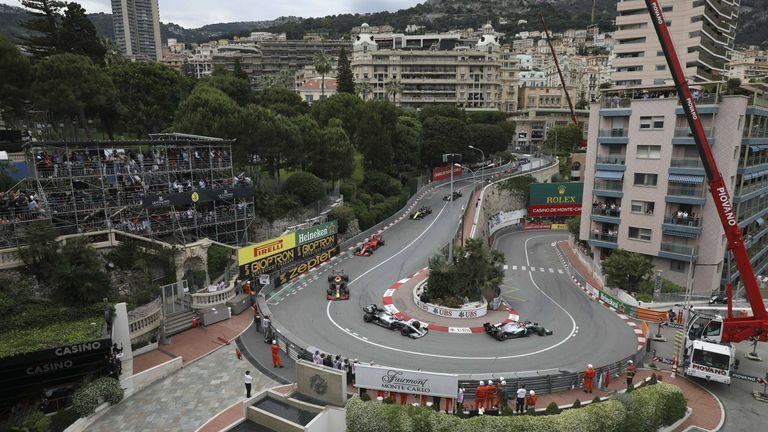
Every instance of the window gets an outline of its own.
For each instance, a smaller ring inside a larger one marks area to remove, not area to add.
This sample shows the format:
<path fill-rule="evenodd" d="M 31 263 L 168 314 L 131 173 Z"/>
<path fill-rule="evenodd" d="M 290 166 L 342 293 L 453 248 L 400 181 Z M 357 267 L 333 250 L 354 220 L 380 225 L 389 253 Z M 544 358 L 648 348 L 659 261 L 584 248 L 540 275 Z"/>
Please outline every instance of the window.
<path fill-rule="evenodd" d="M 680 272 L 686 272 L 688 263 L 685 261 L 674 260 L 670 260 L 670 269 L 671 271 Z"/>
<path fill-rule="evenodd" d="M 655 204 L 654 202 L 631 200 L 631 211 L 632 213 L 653 215 L 654 211 Z"/>
<path fill-rule="evenodd" d="M 311 104 L 313 101 L 313 95 L 305 95 L 305 100 L 306 102 Z"/>
<path fill-rule="evenodd" d="M 650 241 L 651 239 L 652 231 L 649 229 L 634 227 L 629 226 L 629 233 L 628 237 L 633 239 L 645 241 Z"/>
<path fill-rule="evenodd" d="M 639 173 L 634 173 L 634 186 L 657 186 L 657 174 Z"/>
<path fill-rule="evenodd" d="M 664 116 L 640 116 L 640 130 L 658 130 L 664 128 Z"/>
<path fill-rule="evenodd" d="M 637 150 L 637 159 L 660 159 L 661 146 L 657 145 L 638 145 Z"/>
<path fill-rule="evenodd" d="M 658 64 L 656 65 L 655 66 L 655 70 L 660 71 L 666 70 L 667 65 L 663 64 Z"/>

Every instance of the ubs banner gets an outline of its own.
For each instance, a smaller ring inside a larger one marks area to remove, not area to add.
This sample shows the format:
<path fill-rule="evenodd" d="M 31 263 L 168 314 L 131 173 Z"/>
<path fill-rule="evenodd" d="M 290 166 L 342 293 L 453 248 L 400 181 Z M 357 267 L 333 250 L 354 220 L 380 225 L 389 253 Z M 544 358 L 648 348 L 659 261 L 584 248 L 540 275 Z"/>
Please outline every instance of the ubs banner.
<path fill-rule="evenodd" d="M 359 364 L 355 369 L 355 387 L 401 393 L 420 394 L 452 398 L 456 398 L 458 389 L 458 375 L 433 373 Z"/>
<path fill-rule="evenodd" d="M 290 233 L 274 239 L 239 249 L 238 254 L 240 272 L 243 277 L 252 277 L 279 271 L 279 275 L 275 278 L 277 286 L 293 279 L 299 275 L 325 262 L 338 253 L 337 242 L 337 224 L 335 220 L 327 223 Z"/>
<path fill-rule="evenodd" d="M 580 216 L 582 206 L 583 182 L 565 182 L 563 183 L 534 183 L 530 185 L 530 197 L 528 209 L 528 217 L 536 217 L 573 216 Z"/>
<path fill-rule="evenodd" d="M 42 386 L 47 386 L 72 382 L 82 376 L 100 372 L 107 364 L 106 358 L 111 348 L 111 339 L 107 338 L 79 344 L 59 347 L 0 359 L 0 400 L 11 400 L 29 392 L 39 392 Z"/>

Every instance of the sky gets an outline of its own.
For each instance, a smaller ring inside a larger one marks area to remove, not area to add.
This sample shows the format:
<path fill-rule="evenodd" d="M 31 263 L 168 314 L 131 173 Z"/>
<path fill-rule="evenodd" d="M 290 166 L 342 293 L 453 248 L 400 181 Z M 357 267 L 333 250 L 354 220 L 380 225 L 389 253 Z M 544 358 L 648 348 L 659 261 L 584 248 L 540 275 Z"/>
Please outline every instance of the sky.
<path fill-rule="evenodd" d="M 360 13 L 386 11 L 393 11 L 414 6 L 420 2 L 419 0 L 369 0 L 365 1 L 341 0 L 196 0 L 159 0 L 160 20 L 165 23 L 172 22 L 187 28 L 197 28 L 207 24 L 224 22 L 269 20 L 283 16 L 316 17 L 346 13 Z M 104 12 L 111 13 L 111 0 L 74 0 L 79 3 L 90 13 Z M 0 0 L 0 3 L 21 6 L 19 0 Z"/>

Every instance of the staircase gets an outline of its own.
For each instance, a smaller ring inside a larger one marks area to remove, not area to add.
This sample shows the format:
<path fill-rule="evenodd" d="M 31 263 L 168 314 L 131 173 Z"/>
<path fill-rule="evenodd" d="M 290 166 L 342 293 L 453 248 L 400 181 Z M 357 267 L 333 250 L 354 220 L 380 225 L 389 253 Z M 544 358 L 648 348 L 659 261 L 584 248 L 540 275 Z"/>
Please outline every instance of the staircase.
<path fill-rule="evenodd" d="M 177 313 L 173 315 L 166 317 L 165 322 L 165 336 L 167 337 L 184 331 L 188 329 L 192 328 L 192 320 L 195 314 L 194 310 L 188 310 L 186 311 Z"/>

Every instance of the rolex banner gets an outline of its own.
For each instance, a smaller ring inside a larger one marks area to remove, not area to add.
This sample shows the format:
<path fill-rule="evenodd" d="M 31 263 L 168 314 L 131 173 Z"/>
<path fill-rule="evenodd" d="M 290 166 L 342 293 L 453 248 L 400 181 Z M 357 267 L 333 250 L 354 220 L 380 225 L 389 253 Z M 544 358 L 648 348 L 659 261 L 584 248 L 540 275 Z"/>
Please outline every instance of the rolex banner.
<path fill-rule="evenodd" d="M 528 210 L 528 217 L 579 216 L 581 213 L 583 189 L 583 182 L 568 182 L 566 183 L 534 183 L 530 185 L 530 196 Z"/>

